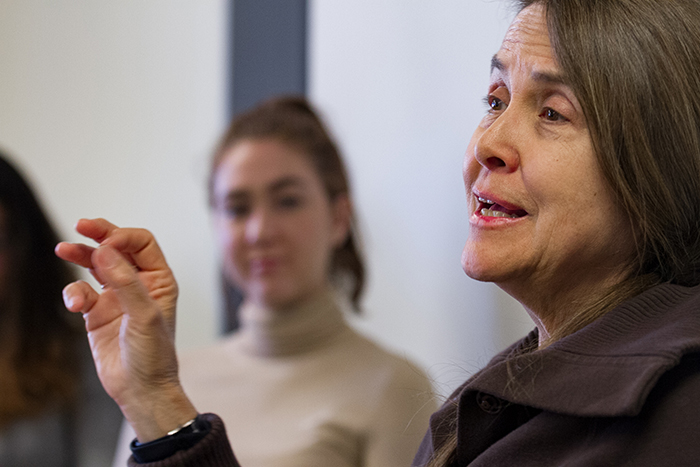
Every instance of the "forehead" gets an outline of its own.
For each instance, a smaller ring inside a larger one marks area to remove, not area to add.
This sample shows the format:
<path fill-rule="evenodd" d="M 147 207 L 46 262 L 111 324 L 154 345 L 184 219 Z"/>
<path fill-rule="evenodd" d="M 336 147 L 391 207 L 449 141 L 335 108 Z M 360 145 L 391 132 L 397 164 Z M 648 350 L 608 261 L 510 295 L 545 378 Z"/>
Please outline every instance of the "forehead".
<path fill-rule="evenodd" d="M 515 67 L 520 68 L 524 67 L 531 68 L 535 66 L 545 72 L 550 72 L 558 70 L 552 50 L 547 27 L 544 8 L 539 4 L 533 4 L 520 12 L 510 25 L 496 57 L 498 62 L 505 64 L 507 68 Z"/>
<path fill-rule="evenodd" d="M 226 153 L 216 171 L 215 178 L 215 188 L 226 190 L 239 187 L 244 188 L 263 188 L 283 178 L 293 178 L 308 182 L 315 181 L 319 178 L 309 156 L 290 145 L 273 139 L 264 139 L 262 140 L 242 140 L 231 147 Z"/>

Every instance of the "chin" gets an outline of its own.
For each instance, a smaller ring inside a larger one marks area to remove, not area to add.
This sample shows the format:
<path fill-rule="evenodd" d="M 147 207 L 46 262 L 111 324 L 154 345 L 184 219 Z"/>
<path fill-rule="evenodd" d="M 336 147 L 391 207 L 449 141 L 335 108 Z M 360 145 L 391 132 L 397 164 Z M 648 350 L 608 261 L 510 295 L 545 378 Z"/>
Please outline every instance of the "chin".
<path fill-rule="evenodd" d="M 503 265 L 504 263 L 503 259 L 495 258 L 489 255 L 483 255 L 466 247 L 463 251 L 461 260 L 462 268 L 466 275 L 472 279 L 483 282 L 501 282 L 509 275 L 508 271 L 504 271 Z"/>
<path fill-rule="evenodd" d="M 288 305 L 292 300 L 288 297 L 281 294 L 268 292 L 264 291 L 260 291 L 260 292 L 253 294 L 254 301 L 260 305 L 267 307 L 276 308 L 282 308 Z"/>
<path fill-rule="evenodd" d="M 471 265 L 462 264 L 462 269 L 468 277 L 475 280 L 483 282 L 493 282 L 497 281 L 497 276 L 489 272 L 482 269 L 476 268 Z"/>
<path fill-rule="evenodd" d="M 299 294 L 294 291 L 274 289 L 263 289 L 254 294 L 255 300 L 260 304 L 272 308 L 285 308 L 296 305 L 300 300 Z"/>
<path fill-rule="evenodd" d="M 474 280 L 483 281 L 488 281 L 488 276 L 484 268 L 483 261 L 480 261 L 479 255 L 474 251 L 475 247 L 471 246 L 468 241 L 462 252 L 461 261 L 462 268 L 466 275 Z"/>

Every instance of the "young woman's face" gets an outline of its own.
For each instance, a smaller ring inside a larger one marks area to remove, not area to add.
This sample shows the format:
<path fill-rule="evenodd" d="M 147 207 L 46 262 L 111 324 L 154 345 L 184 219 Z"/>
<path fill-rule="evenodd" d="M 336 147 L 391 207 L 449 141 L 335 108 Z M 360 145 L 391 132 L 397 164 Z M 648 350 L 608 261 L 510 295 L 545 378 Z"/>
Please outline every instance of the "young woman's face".
<path fill-rule="evenodd" d="M 620 280 L 633 248 L 631 229 L 621 208 L 617 205 L 598 165 L 585 119 L 579 102 L 563 78 L 561 69 L 554 59 L 542 7 L 534 5 L 521 12 L 510 27 L 500 49 L 493 58 L 490 84 L 487 96 L 488 112 L 474 133 L 465 155 L 464 178 L 470 212 L 470 234 L 464 249 L 462 261 L 465 272 L 472 278 L 494 282 L 530 308 L 558 301 L 580 298 L 576 294 L 597 291 Z"/>
<path fill-rule="evenodd" d="M 319 175 L 307 156 L 288 146 L 273 139 L 241 140 L 230 148 L 217 169 L 213 179 L 214 214 L 215 226 L 223 256 L 224 270 L 228 278 L 241 288 L 246 299 L 263 306 L 284 307 L 300 303 L 320 292 L 327 286 L 331 258 L 335 248 L 346 239 L 349 229 L 349 210 L 346 197 L 342 196 L 333 202 L 329 199 Z"/>

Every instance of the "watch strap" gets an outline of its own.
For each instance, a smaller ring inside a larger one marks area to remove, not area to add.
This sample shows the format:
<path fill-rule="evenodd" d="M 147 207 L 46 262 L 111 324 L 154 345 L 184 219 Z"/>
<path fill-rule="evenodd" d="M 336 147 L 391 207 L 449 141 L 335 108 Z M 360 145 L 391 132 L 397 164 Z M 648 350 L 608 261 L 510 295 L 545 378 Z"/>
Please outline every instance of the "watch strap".
<path fill-rule="evenodd" d="M 199 414 L 192 420 L 170 432 L 165 436 L 146 443 L 140 443 L 135 439 L 131 442 L 130 446 L 134 460 L 138 463 L 147 463 L 162 460 L 170 457 L 178 451 L 188 449 L 195 445 L 208 434 L 211 428 L 210 423 Z"/>

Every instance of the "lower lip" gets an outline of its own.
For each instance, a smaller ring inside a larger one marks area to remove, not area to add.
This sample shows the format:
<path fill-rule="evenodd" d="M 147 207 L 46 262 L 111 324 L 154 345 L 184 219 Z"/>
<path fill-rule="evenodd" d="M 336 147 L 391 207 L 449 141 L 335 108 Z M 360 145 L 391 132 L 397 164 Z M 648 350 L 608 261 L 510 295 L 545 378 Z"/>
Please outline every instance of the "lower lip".
<path fill-rule="evenodd" d="M 477 227 L 487 227 L 494 228 L 504 226 L 510 226 L 523 221 L 529 216 L 515 217 L 514 218 L 508 217 L 503 217 L 485 216 L 479 213 L 481 211 L 475 211 L 470 218 L 470 224 Z"/>
<path fill-rule="evenodd" d="M 270 274 L 276 270 L 278 266 L 279 262 L 277 260 L 267 259 L 262 259 L 260 260 L 254 260 L 250 262 L 250 269 L 251 273 L 258 275 L 266 275 Z"/>

